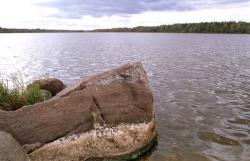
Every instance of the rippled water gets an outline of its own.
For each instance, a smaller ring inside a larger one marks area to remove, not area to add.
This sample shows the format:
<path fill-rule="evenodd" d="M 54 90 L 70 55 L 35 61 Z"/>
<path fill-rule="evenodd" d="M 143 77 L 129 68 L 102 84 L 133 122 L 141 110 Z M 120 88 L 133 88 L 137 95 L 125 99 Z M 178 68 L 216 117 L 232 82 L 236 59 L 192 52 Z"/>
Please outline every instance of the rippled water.
<path fill-rule="evenodd" d="M 125 63 L 133 61 L 141 61 L 144 65 L 149 77 L 154 96 L 158 122 L 158 145 L 148 154 L 141 159 L 153 161 L 250 161 L 250 35 L 191 34 L 165 34 L 143 33 L 66 33 L 60 34 L 0 34 L 0 77 L 5 77 L 11 73 L 19 71 L 25 74 L 28 81 L 46 75 L 58 77 L 69 84 L 84 76 L 107 70 Z"/>

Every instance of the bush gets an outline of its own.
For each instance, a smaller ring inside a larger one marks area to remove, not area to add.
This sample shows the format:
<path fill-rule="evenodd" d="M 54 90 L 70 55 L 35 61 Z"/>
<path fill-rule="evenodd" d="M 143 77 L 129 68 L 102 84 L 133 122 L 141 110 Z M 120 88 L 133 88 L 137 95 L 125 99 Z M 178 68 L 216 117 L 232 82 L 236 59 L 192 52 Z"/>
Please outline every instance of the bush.
<path fill-rule="evenodd" d="M 19 77 L 16 75 L 12 75 L 10 78 L 10 80 L 5 80 L 0 81 L 0 110 L 11 111 L 16 110 L 26 105 L 31 105 L 46 100 L 46 99 L 41 93 L 41 91 L 38 86 L 34 86 L 30 88 L 26 89 L 25 84 L 21 76 Z"/>

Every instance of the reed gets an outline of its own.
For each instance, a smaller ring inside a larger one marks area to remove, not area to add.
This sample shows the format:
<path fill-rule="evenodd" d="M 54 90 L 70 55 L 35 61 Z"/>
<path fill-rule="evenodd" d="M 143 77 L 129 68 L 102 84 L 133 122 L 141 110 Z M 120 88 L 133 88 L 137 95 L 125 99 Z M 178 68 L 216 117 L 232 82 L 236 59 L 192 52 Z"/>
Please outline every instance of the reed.
<path fill-rule="evenodd" d="M 41 91 L 38 86 L 33 86 L 29 88 L 26 88 L 26 86 L 21 75 L 15 74 L 10 76 L 10 79 L 6 80 L 0 80 L 0 110 L 11 111 L 17 110 L 18 109 L 26 105 L 31 105 L 40 102 L 44 101 L 46 99 L 41 93 Z"/>

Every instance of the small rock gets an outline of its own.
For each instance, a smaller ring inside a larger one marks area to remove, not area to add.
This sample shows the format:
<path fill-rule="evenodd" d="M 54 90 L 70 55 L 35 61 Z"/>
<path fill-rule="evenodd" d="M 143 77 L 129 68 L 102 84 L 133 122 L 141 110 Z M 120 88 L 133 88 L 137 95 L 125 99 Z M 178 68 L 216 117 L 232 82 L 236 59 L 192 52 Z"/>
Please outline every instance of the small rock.
<path fill-rule="evenodd" d="M 30 161 L 30 160 L 27 155 L 25 151 L 19 143 L 8 133 L 1 131 L 0 132 L 0 161 Z"/>
<path fill-rule="evenodd" d="M 54 78 L 45 78 L 47 79 L 42 79 L 36 80 L 32 83 L 27 86 L 27 88 L 29 88 L 36 85 L 39 86 L 40 89 L 50 91 L 52 95 L 53 96 L 54 96 L 61 91 L 66 87 L 61 80 Z"/>
<path fill-rule="evenodd" d="M 48 100 L 48 99 L 52 98 L 52 95 L 50 91 L 46 90 L 41 90 L 41 94 L 44 99 L 44 100 Z"/>

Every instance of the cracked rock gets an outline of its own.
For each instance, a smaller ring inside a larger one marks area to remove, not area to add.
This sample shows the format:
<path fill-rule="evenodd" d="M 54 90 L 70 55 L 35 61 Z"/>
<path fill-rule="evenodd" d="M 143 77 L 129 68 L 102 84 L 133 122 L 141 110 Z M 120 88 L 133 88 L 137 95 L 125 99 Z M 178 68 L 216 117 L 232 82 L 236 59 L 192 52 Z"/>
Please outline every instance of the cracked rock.
<path fill-rule="evenodd" d="M 91 77 L 85 78 L 57 93 L 54 97 L 47 101 L 33 105 L 23 107 L 17 111 L 7 112 L 0 111 L 0 129 L 13 135 L 18 142 L 25 147 L 29 147 L 27 150 L 32 161 L 71 161 L 88 160 L 92 158 L 114 158 L 127 157 L 132 153 L 134 157 L 149 148 L 156 136 L 156 132 L 153 105 L 153 97 L 149 87 L 148 79 L 141 63 L 130 63 L 106 72 L 95 75 Z"/>

